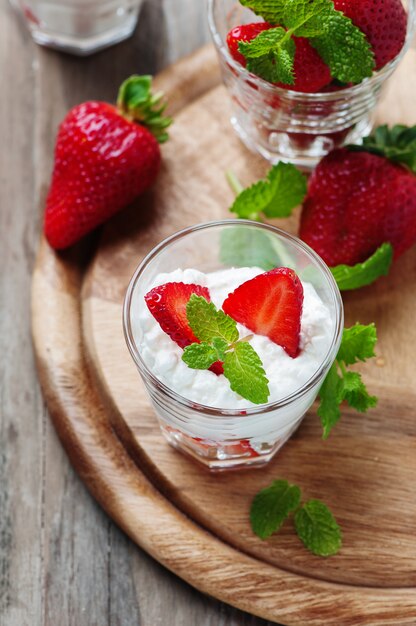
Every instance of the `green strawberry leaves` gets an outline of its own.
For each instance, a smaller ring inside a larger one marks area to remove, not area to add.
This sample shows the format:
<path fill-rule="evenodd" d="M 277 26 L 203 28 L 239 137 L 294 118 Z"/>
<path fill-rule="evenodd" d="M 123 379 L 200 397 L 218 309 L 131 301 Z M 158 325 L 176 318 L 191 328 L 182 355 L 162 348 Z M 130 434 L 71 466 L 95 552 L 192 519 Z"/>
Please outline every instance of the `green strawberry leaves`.
<path fill-rule="evenodd" d="M 266 375 L 260 358 L 252 346 L 248 342 L 251 336 L 240 339 L 236 322 L 222 311 L 217 309 L 213 303 L 209 302 L 203 297 L 192 294 L 186 309 L 188 321 L 192 330 L 201 343 L 194 343 L 184 348 L 182 359 L 191 369 L 207 369 L 218 360 L 223 362 L 224 374 L 229 381 L 231 389 L 254 404 L 262 404 L 266 403 L 270 394 Z"/>
<path fill-rule="evenodd" d="M 386 157 L 393 162 L 404 165 L 416 174 L 416 125 L 409 127 L 402 125 L 396 125 L 390 128 L 386 125 L 381 125 L 372 134 L 364 138 L 362 147 L 353 145 L 347 147 L 353 151 L 366 151 L 377 155 Z"/>
<path fill-rule="evenodd" d="M 163 116 L 166 107 L 166 103 L 162 103 L 163 93 L 152 94 L 152 77 L 148 75 L 141 76 L 133 75 L 124 81 L 120 87 L 117 100 L 117 106 L 122 115 L 147 127 L 160 144 L 168 140 L 167 128 L 173 121 L 171 117 Z"/>
<path fill-rule="evenodd" d="M 371 76 L 375 66 L 374 55 L 365 34 L 345 15 L 335 9 L 332 0 L 290 0 L 273 2 L 265 0 L 240 0 L 243 5 L 248 7 L 267 21 L 279 25 L 275 28 L 262 32 L 250 42 L 239 42 L 239 50 L 246 58 L 248 70 L 266 80 L 275 83 L 282 83 L 289 86 L 294 84 L 294 65 L 295 45 L 292 36 L 307 38 L 330 69 L 333 78 L 344 83 L 359 83 L 365 78 Z"/>
<path fill-rule="evenodd" d="M 254 496 L 250 510 L 250 521 L 253 532 L 260 538 L 264 540 L 280 529 L 291 513 L 294 512 L 294 524 L 295 530 L 304 545 L 315 555 L 324 557 L 335 555 L 341 547 L 342 543 L 341 531 L 330 509 L 320 500 L 312 499 L 301 505 L 301 489 L 296 485 L 292 485 L 286 480 L 278 479 Z"/>

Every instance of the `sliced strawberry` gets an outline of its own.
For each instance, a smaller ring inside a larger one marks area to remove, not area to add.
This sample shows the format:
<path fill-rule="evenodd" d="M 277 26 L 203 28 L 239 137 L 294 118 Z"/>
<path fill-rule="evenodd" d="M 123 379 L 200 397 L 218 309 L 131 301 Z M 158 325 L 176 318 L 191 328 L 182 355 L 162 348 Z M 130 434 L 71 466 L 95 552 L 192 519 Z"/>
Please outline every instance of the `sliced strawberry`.
<path fill-rule="evenodd" d="M 150 312 L 159 324 L 163 331 L 180 347 L 184 348 L 192 343 L 199 343 L 199 339 L 194 334 L 187 319 L 186 307 L 192 294 L 203 297 L 210 302 L 210 297 L 209 290 L 205 287 L 194 284 L 187 284 L 180 282 L 170 282 L 154 288 L 145 295 L 145 300 Z M 223 373 L 222 363 L 218 361 L 211 366 L 210 370 L 219 375 Z"/>
<path fill-rule="evenodd" d="M 294 358 L 299 354 L 299 344 L 303 298 L 303 288 L 301 282 L 295 272 L 289 268 L 281 267 L 261 274 L 239 286 L 234 292 L 229 295 L 223 304 L 223 311 L 255 333 L 269 337 L 273 342 L 284 348 L 288 355 Z"/>

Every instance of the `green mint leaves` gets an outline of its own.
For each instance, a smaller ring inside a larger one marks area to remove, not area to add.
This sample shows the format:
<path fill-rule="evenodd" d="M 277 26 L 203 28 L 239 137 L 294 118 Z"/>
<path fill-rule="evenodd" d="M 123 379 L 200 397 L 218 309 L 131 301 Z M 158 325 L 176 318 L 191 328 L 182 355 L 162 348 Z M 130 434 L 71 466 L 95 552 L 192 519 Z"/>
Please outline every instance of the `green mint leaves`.
<path fill-rule="evenodd" d="M 353 266 L 341 265 L 336 266 L 330 269 L 336 281 L 338 286 L 341 291 L 352 290 L 366 286 L 376 281 L 379 277 L 388 275 L 393 259 L 393 246 L 389 243 L 383 243 L 376 251 L 373 255 L 368 258 L 365 262 L 357 264 Z"/>
<path fill-rule="evenodd" d="M 310 500 L 301 506 L 301 489 L 296 485 L 291 485 L 285 480 L 279 480 L 275 481 L 268 487 L 259 492 L 253 499 L 250 511 L 250 521 L 253 532 L 262 539 L 266 539 L 279 530 L 290 514 L 294 511 L 294 524 L 296 532 L 307 549 L 319 556 L 328 556 L 336 554 L 342 545 L 341 531 L 334 517 L 328 507 L 322 502 L 316 499 Z"/>
<path fill-rule="evenodd" d="M 193 294 L 187 305 L 187 318 L 192 330 L 201 343 L 194 343 L 186 347 L 181 358 L 192 369 L 207 369 L 217 361 L 223 362 L 224 374 L 229 381 L 231 389 L 246 399 L 256 404 L 262 404 L 267 402 L 269 395 L 268 381 L 261 360 L 254 349 L 248 342 L 248 338 L 239 339 L 239 334 L 236 322 L 222 311 L 217 309 L 213 303 L 209 302 L 203 297 Z"/>
<path fill-rule="evenodd" d="M 268 487 L 259 492 L 254 498 L 250 510 L 250 520 L 252 529 L 255 534 L 263 540 L 269 537 L 280 528 L 290 513 L 299 507 L 301 496 L 301 491 L 299 487 L 295 485 L 291 485 L 285 480 L 276 480 Z"/>
<path fill-rule="evenodd" d="M 293 85 L 295 81 L 294 70 L 295 43 L 288 32 L 283 28 L 278 27 L 262 32 L 250 42 L 241 41 L 238 46 L 239 50 L 244 56 L 247 62 L 246 66 L 249 71 L 272 83 L 280 82 L 289 85 Z"/>
<path fill-rule="evenodd" d="M 233 391 L 256 404 L 261 404 L 267 402 L 269 395 L 268 381 L 260 358 L 251 345 L 245 342 L 237 342 L 232 350 L 226 352 L 223 365 L 224 369 L 224 374 L 230 382 L 230 386 Z"/>
<path fill-rule="evenodd" d="M 295 44 L 292 36 L 308 38 L 310 42 L 330 69 L 332 77 L 344 83 L 359 83 L 365 78 L 371 76 L 375 65 L 372 49 L 364 33 L 352 23 L 348 17 L 335 9 L 332 0 L 275 0 L 240 0 L 241 4 L 248 7 L 267 21 L 278 26 L 262 32 L 250 42 L 239 42 L 239 51 L 246 57 L 247 69 L 269 82 L 293 85 L 295 80 L 294 68 Z"/>
<path fill-rule="evenodd" d="M 363 146 L 348 146 L 349 149 L 356 151 L 366 151 L 377 155 L 386 157 L 393 162 L 402 164 L 409 168 L 414 173 L 416 173 L 416 125 L 409 127 L 402 125 L 396 125 L 390 128 L 386 125 L 381 125 L 372 134 L 363 139 Z"/>
<path fill-rule="evenodd" d="M 203 342 L 210 342 L 215 338 L 220 338 L 229 343 L 237 341 L 239 337 L 237 326 L 235 321 L 221 310 L 217 310 L 215 306 L 212 302 L 208 302 L 204 297 L 193 294 L 190 299 L 187 306 L 187 318 L 192 330 L 198 339 Z"/>
<path fill-rule="evenodd" d="M 377 398 L 369 395 L 360 373 L 353 371 L 348 371 L 347 367 L 360 361 L 364 361 L 375 356 L 374 349 L 377 339 L 375 324 L 365 326 L 358 323 L 352 327 L 344 329 L 342 341 L 335 361 L 329 371 L 319 392 L 320 403 L 317 410 L 323 429 L 323 438 L 327 439 L 333 427 L 338 421 L 340 417 L 340 405 L 344 400 L 352 408 L 360 412 L 364 412 L 377 405 Z"/>
<path fill-rule="evenodd" d="M 295 513 L 294 520 L 296 532 L 306 548 L 316 555 L 325 557 L 335 555 L 341 547 L 342 543 L 341 531 L 333 515 L 327 506 L 319 500 L 312 499 L 307 502 Z"/>
<path fill-rule="evenodd" d="M 287 217 L 291 215 L 293 209 L 302 203 L 306 194 L 307 186 L 307 178 L 293 165 L 280 162 L 269 170 L 266 179 L 260 180 L 239 193 L 230 209 L 234 213 L 240 218 L 256 220 L 260 220 L 262 214 L 269 218 Z"/>

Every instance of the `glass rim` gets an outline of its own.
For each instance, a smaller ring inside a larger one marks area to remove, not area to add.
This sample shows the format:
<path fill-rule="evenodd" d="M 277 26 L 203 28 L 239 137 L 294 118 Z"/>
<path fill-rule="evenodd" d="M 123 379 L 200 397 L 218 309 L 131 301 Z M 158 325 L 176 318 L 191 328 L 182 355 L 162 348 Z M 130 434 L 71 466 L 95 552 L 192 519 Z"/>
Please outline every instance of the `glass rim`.
<path fill-rule="evenodd" d="M 322 373 L 327 371 L 335 358 L 333 354 L 339 347 L 341 341 L 344 324 L 344 315 L 342 298 L 338 287 L 328 267 L 317 253 L 297 237 L 283 230 L 271 225 L 249 220 L 237 219 L 227 219 L 205 222 L 183 229 L 164 239 L 147 254 L 137 267 L 129 283 L 123 303 L 123 329 L 126 342 L 131 355 L 142 376 L 172 400 L 187 408 L 212 417 L 237 417 L 242 421 L 254 415 L 263 415 L 284 407 L 308 393 L 322 377 Z M 179 240 L 195 232 L 225 226 L 251 226 L 270 232 L 288 241 L 296 248 L 311 258 L 323 273 L 330 287 L 337 316 L 330 345 L 316 370 L 310 378 L 299 388 L 277 401 L 267 403 L 256 406 L 236 409 L 216 407 L 200 404 L 179 394 L 157 378 L 150 369 L 142 358 L 135 342 L 132 330 L 131 319 L 131 309 L 133 294 L 137 284 L 143 272 L 159 253 Z"/>
<path fill-rule="evenodd" d="M 208 23 L 212 38 L 219 53 L 224 57 L 227 64 L 245 80 L 253 82 L 258 87 L 277 95 L 295 100 L 309 101 L 313 102 L 317 100 L 330 102 L 338 99 L 344 96 L 355 95 L 368 87 L 376 87 L 382 84 L 394 71 L 408 49 L 416 26 L 415 21 L 415 10 L 416 0 L 408 0 L 408 20 L 406 38 L 404 45 L 399 54 L 381 69 L 374 72 L 372 76 L 364 79 L 361 83 L 332 92 L 325 92 L 305 93 L 277 86 L 250 72 L 233 58 L 229 51 L 228 47 L 218 31 L 214 14 L 214 6 L 219 0 L 207 0 L 208 12 Z M 254 12 L 252 16 L 257 17 Z"/>

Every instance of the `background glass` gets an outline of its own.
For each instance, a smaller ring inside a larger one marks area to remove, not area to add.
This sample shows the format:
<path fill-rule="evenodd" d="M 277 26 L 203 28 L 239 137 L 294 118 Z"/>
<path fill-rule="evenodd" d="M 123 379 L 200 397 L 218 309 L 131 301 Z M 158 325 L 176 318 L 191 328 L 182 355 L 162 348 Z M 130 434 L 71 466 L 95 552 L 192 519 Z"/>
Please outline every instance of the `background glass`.
<path fill-rule="evenodd" d="M 13 5 L 21 14 L 37 43 L 64 50 L 75 54 L 86 55 L 118 42 L 130 36 L 135 28 L 142 0 L 11 0 Z"/>

